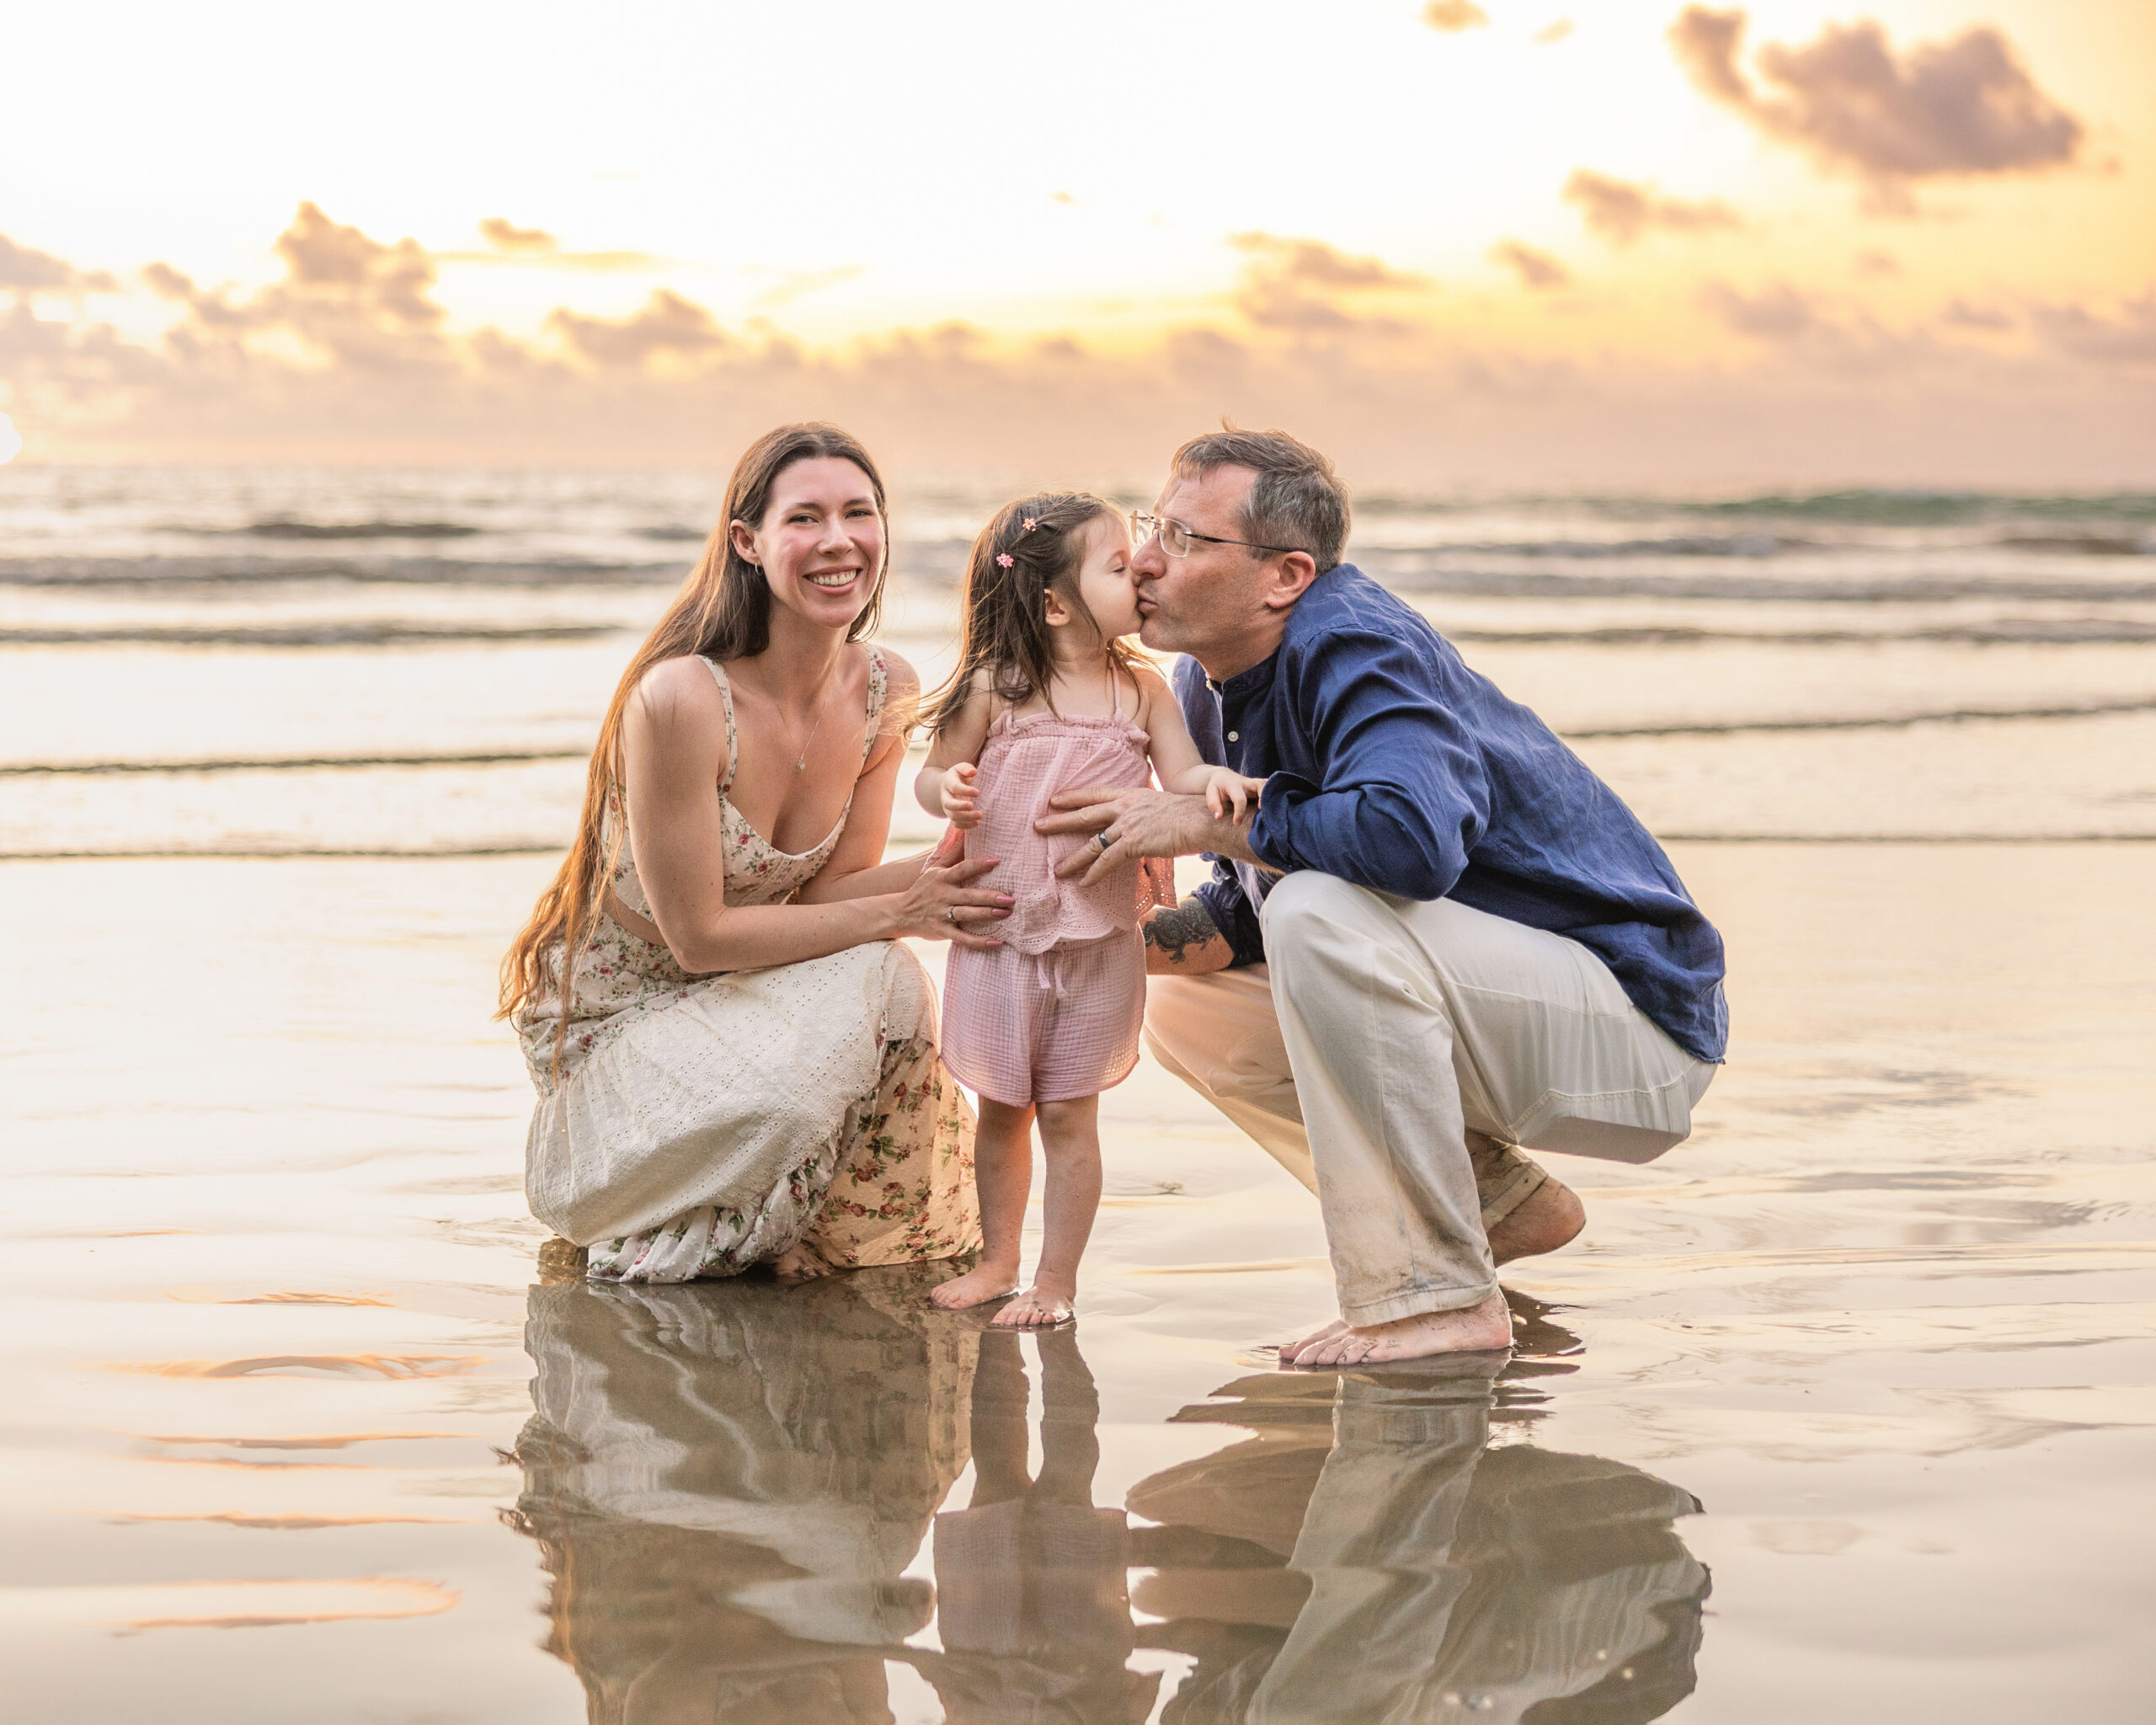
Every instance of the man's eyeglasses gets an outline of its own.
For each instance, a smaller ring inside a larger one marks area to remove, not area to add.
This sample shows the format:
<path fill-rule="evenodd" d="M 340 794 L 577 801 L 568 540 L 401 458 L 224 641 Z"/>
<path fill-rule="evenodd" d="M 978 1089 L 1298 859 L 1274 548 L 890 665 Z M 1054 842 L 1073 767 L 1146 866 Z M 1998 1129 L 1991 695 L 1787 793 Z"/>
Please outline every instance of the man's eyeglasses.
<path fill-rule="evenodd" d="M 1138 546 L 1142 546 L 1157 537 L 1164 553 L 1173 558 L 1188 555 L 1194 542 L 1235 545 L 1277 553 L 1296 551 L 1304 547 L 1269 545 L 1198 533 L 1171 519 L 1150 514 L 1135 514 L 1131 520 Z"/>

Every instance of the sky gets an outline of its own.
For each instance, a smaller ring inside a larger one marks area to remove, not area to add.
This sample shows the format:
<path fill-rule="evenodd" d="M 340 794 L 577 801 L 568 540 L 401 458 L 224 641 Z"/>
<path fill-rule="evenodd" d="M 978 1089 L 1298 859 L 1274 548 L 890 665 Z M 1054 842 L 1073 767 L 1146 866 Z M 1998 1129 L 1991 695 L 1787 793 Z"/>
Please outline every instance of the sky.
<path fill-rule="evenodd" d="M 1699 6 L 1673 0 L 1101 0 L 1080 10 L 1026 3 L 622 4 L 78 4 L 8 14 L 9 98 L 0 108 L 0 403 L 29 462 L 712 462 L 782 419 L 837 417 L 902 472 L 1134 478 L 1220 417 L 1298 430 L 1378 482 L 1468 485 L 1933 483 L 2088 488 L 2156 483 L 2156 7 L 2143 0 L 1888 0 Z"/>

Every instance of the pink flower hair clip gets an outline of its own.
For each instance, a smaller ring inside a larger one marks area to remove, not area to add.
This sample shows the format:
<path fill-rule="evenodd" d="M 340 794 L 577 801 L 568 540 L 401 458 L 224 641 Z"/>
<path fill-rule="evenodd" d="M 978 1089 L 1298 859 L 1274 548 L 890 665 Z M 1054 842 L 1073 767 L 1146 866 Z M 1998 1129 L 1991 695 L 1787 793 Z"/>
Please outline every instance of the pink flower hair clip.
<path fill-rule="evenodd" d="M 1014 566 L 1014 558 L 1007 552 L 996 554 L 995 562 L 1006 571 Z"/>
<path fill-rule="evenodd" d="M 1034 530 L 1038 525 L 1038 518 L 1031 517 L 1025 517 L 1023 521 L 1022 532 L 1029 533 Z"/>

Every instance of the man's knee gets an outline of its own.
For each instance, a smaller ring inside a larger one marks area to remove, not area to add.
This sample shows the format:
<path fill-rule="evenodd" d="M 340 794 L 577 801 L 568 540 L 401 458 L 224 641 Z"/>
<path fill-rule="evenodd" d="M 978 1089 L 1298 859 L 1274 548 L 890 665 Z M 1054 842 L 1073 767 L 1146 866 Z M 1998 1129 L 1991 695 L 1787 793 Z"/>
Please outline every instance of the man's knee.
<path fill-rule="evenodd" d="M 1323 872 L 1305 869 L 1283 876 L 1270 890 L 1260 911 L 1267 960 L 1277 964 L 1283 957 L 1291 962 L 1332 929 L 1364 923 L 1384 914 L 1384 900 L 1370 890 Z"/>

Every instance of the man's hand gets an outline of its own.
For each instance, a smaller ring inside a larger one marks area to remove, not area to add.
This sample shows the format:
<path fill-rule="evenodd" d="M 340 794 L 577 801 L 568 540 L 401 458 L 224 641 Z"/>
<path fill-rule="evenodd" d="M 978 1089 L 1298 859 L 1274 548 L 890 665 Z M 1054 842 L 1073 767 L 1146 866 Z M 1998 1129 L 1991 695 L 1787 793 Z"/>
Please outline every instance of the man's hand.
<path fill-rule="evenodd" d="M 1034 825 L 1043 835 L 1088 833 L 1097 835 L 1094 843 L 1081 846 L 1055 868 L 1060 878 L 1081 877 L 1081 884 L 1091 885 L 1126 862 L 1144 857 L 1168 857 L 1210 852 L 1237 860 L 1258 862 L 1245 831 L 1229 820 L 1212 816 L 1203 795 L 1181 795 L 1153 789 L 1102 788 L 1059 793 L 1049 799 L 1050 808 L 1064 812 L 1043 815 Z"/>

